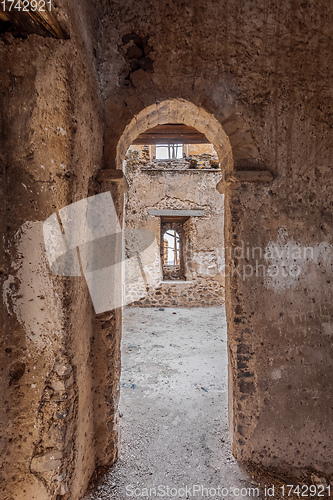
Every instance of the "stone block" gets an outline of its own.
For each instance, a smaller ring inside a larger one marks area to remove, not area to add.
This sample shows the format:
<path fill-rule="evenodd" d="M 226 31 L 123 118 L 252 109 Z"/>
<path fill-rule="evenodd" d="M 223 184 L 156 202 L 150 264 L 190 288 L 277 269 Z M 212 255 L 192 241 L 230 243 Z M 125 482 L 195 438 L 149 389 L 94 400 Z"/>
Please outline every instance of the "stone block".
<path fill-rule="evenodd" d="M 62 452 L 58 450 L 53 450 L 44 454 L 33 457 L 31 464 L 31 470 L 36 473 L 42 473 L 56 470 L 60 468 L 62 464 L 62 460 L 63 456 Z"/>

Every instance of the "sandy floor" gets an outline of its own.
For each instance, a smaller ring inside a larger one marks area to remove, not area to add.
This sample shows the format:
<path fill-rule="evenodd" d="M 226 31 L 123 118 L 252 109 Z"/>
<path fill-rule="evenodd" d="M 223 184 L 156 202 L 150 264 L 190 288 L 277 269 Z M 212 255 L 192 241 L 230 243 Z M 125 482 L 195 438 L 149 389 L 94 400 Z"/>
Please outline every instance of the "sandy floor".
<path fill-rule="evenodd" d="M 126 309 L 124 313 L 124 327 L 122 348 L 121 411 L 121 445 L 119 461 L 95 486 L 86 499 L 167 498 L 258 498 L 257 493 L 251 490 L 257 486 L 240 467 L 231 454 L 228 430 L 227 405 L 227 361 L 225 312 L 223 307 L 204 308 Z M 188 490 L 181 489 L 187 486 Z"/>

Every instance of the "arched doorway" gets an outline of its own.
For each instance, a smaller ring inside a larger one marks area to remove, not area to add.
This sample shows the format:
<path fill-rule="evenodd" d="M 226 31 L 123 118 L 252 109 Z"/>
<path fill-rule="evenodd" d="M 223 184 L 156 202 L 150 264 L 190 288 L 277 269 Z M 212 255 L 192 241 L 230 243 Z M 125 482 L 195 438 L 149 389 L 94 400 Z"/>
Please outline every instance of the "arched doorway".
<path fill-rule="evenodd" d="M 132 141 L 136 139 L 138 135 L 155 126 L 167 123 L 182 123 L 198 130 L 204 134 L 213 144 L 218 154 L 220 166 L 224 175 L 230 174 L 232 170 L 233 164 L 231 148 L 229 141 L 221 126 L 214 117 L 210 115 L 202 109 L 184 100 L 168 100 L 156 105 L 150 106 L 137 115 L 126 128 L 121 137 L 117 147 L 117 152 L 116 165 L 119 170 L 124 168 L 126 176 L 126 166 L 124 162 L 125 155 Z M 174 236 L 174 266 L 176 256 L 177 264 L 180 259 L 180 252 L 177 248 L 177 232 L 174 228 L 170 228 L 175 234 L 170 236 Z M 126 388 L 131 386 L 126 382 Z M 232 402 L 231 404 L 231 415 L 232 413 Z M 225 238 L 228 239 L 227 233 Z M 164 241 L 164 233 L 162 239 Z M 231 403 L 233 398 L 231 397 Z"/>
<path fill-rule="evenodd" d="M 125 178 L 123 169 L 126 175 L 125 155 L 129 147 L 138 136 L 151 128 L 161 124 L 182 124 L 192 127 L 206 136 L 217 152 L 222 178 L 217 184 L 217 191 L 224 194 L 224 244 L 230 251 L 226 252 L 225 266 L 228 271 L 236 259 L 231 251 L 237 244 L 235 237 L 235 223 L 232 223 L 237 205 L 233 190 L 229 189 L 229 185 L 239 182 L 268 182 L 268 172 L 234 170 L 232 149 L 229 140 L 222 127 L 215 117 L 196 105 L 182 99 L 170 99 L 147 107 L 138 113 L 126 126 L 116 146 L 116 159 L 105 157 L 105 165 L 112 165 L 117 168 L 100 172 L 102 181 L 107 175 Z M 251 431 L 253 421 L 252 417 L 246 421 L 243 412 L 247 405 L 251 408 L 257 405 L 254 382 L 246 377 L 254 376 L 245 368 L 251 361 L 247 353 L 252 352 L 251 335 L 246 340 L 242 335 L 243 324 L 240 316 L 242 312 L 237 291 L 241 286 L 236 275 L 231 275 L 227 271 L 225 284 L 226 304 L 226 314 L 228 325 L 228 392 L 229 396 L 228 409 L 229 427 L 234 455 L 239 459 L 249 451 L 246 440 Z M 98 389 L 97 399 L 100 416 L 99 420 L 100 428 L 105 428 L 105 432 L 99 432 L 100 439 L 99 448 L 104 453 L 100 454 L 99 464 L 105 465 L 116 459 L 118 447 L 117 418 L 120 372 L 120 353 L 121 313 L 116 311 L 114 318 L 116 334 L 113 338 L 114 355 L 111 362 L 102 339 L 98 337 L 103 335 L 103 324 L 97 324 L 95 338 L 99 345 L 99 351 L 106 360 L 108 365 L 107 378 L 100 370 L 100 383 L 96 382 Z M 106 190 L 111 189 L 120 217 L 123 212 L 123 189 L 118 190 L 119 184 L 113 185 L 109 183 L 104 185 Z M 105 404 L 105 391 L 112 394 L 112 405 Z M 111 430 L 109 445 L 106 446 L 105 434 Z M 112 450 L 112 459 L 108 458 L 108 449 Z"/>

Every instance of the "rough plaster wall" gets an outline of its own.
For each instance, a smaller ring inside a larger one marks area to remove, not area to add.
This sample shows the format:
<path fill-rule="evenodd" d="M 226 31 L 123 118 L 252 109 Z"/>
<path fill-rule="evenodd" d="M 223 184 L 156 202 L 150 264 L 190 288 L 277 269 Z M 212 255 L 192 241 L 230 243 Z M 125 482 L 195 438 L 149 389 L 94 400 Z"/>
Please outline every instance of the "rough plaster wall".
<path fill-rule="evenodd" d="M 221 177 L 221 171 L 199 172 L 192 172 L 187 168 L 183 171 L 176 170 L 183 167 L 181 161 L 171 162 L 159 162 L 159 170 L 153 170 L 154 163 L 145 163 L 138 158 L 138 154 L 132 151 L 127 155 L 125 170 L 129 185 L 126 206 L 126 228 L 148 229 L 154 232 L 158 245 L 155 254 L 151 256 L 151 260 L 143 265 L 143 269 L 149 289 L 148 293 L 142 276 L 137 271 L 134 276 L 131 263 L 126 265 L 126 303 L 141 306 L 155 305 L 162 306 L 188 306 L 217 305 L 224 302 L 224 268 L 223 261 L 224 231 L 223 227 L 224 213 L 223 197 L 215 188 Z M 189 236 L 184 246 L 184 259 L 188 283 L 173 285 L 162 284 L 156 287 L 163 278 L 160 255 L 160 218 L 148 215 L 148 209 L 159 209 L 205 210 L 205 216 L 192 218 L 186 225 Z M 154 283 L 155 287 L 151 289 L 150 283 Z"/>
<path fill-rule="evenodd" d="M 131 1 L 104 3 L 100 27 L 99 64 L 100 80 L 106 106 L 105 160 L 112 165 L 119 137 L 131 119 L 145 107 L 163 99 L 181 98 L 203 107 L 221 123 L 230 140 L 236 169 L 266 168 L 274 174 L 275 180 L 271 185 L 236 185 L 226 193 L 226 245 L 232 249 L 244 242 L 264 248 L 277 242 L 282 227 L 287 231 L 289 240 L 299 245 L 316 247 L 324 242 L 332 244 L 332 209 L 331 144 L 332 60 L 330 56 L 332 33 L 332 5 L 324 0 L 303 2 L 291 0 L 256 1 L 200 1 L 162 4 L 144 0 L 138 9 Z M 267 280 L 253 276 L 244 280 L 239 275 L 227 277 L 227 310 L 229 329 L 230 379 L 230 410 L 234 451 L 238 457 L 301 475 L 311 468 L 331 474 L 333 461 L 330 443 L 332 439 L 332 411 L 328 396 L 333 390 L 331 377 L 332 341 L 327 332 L 332 316 L 332 277 L 330 268 L 312 261 L 306 268 L 311 270 L 311 280 L 305 271 L 292 287 L 280 291 L 268 285 Z M 133 32 L 148 37 L 152 47 L 153 71 L 137 70 L 127 79 L 129 63 L 118 48 L 122 43 L 122 36 Z M 242 266 L 249 263 L 246 257 L 234 257 L 227 262 Z"/>
<path fill-rule="evenodd" d="M 32 35 L 22 40 L 6 34 L 0 38 L 1 80 L 0 86 L 1 116 L 0 120 L 2 221 L 1 272 L 3 302 L 1 306 L 2 330 L 0 355 L 1 377 L 0 434 L 1 498 L 30 499 L 69 498 L 79 498 L 84 491 L 97 463 L 102 460 L 98 447 L 93 445 L 96 437 L 94 406 L 107 396 L 95 399 L 93 377 L 96 364 L 90 353 L 94 324 L 94 316 L 85 281 L 80 278 L 61 278 L 50 273 L 45 253 L 42 231 L 43 221 L 55 211 L 90 194 L 90 177 L 101 167 L 103 134 L 96 73 L 90 53 L 94 38 L 88 18 L 94 14 L 83 2 L 80 7 L 64 3 L 57 10 L 58 17 L 70 38 L 64 41 Z M 111 463 L 114 454 L 107 457 Z"/>

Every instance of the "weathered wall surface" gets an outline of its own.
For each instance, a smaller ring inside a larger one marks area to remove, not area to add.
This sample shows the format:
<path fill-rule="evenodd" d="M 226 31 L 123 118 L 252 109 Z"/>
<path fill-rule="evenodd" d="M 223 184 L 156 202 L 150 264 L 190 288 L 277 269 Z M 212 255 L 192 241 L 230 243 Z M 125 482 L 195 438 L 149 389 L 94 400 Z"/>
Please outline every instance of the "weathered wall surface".
<path fill-rule="evenodd" d="M 6 33 L 0 37 L 0 91 L 1 113 L 0 123 L 1 209 L 1 279 L 2 283 L 0 364 L 1 368 L 0 443 L 0 498 L 13 499 L 80 498 L 97 464 L 111 462 L 116 456 L 111 442 L 116 441 L 113 431 L 112 398 L 116 393 L 110 383 L 109 393 L 94 387 L 94 381 L 100 382 L 99 366 L 103 364 L 103 380 L 110 369 L 116 386 L 117 356 L 108 356 L 116 348 L 111 332 L 118 318 L 98 323 L 99 327 L 94 326 L 95 316 L 84 278 L 60 278 L 50 272 L 43 240 L 43 223 L 52 213 L 69 204 L 86 197 L 97 189 L 90 180 L 102 164 L 103 139 L 102 110 L 98 95 L 97 74 L 93 59 L 94 33 L 92 29 L 95 12 L 81 1 L 79 5 L 63 3 L 55 12 L 69 37 L 65 40 L 32 35 L 20 39 Z M 107 337 L 108 353 L 100 343 Z M 99 338 L 94 341 L 94 329 Z M 103 433 L 103 443 L 98 433 Z"/>
<path fill-rule="evenodd" d="M 332 213 L 331 144 L 332 62 L 330 56 L 332 29 L 332 5 L 325 1 L 296 2 L 289 0 L 265 2 L 214 1 L 159 4 L 148 1 L 141 1 L 139 9 L 130 1 L 103 5 L 98 55 L 102 90 L 106 107 L 105 159 L 111 166 L 114 162 L 116 146 L 122 130 L 145 107 L 166 99 L 185 99 L 205 109 L 221 123 L 230 140 L 236 169 L 269 169 L 275 177 L 272 184 L 234 184 L 226 193 L 226 245 L 233 249 L 243 244 L 262 248 L 294 242 L 295 245 L 317 247 L 325 243 L 332 246 Z M 297 278 L 276 283 L 255 275 L 244 279 L 236 274 L 227 277 L 226 297 L 229 332 L 230 378 L 230 412 L 234 449 L 237 457 L 303 475 L 310 469 L 332 474 L 333 458 L 330 445 L 333 429 L 329 395 L 332 391 L 331 368 L 332 269 L 330 257 L 325 252 L 325 257 L 307 260 Z M 152 48 L 150 70 L 134 68 L 126 51 L 128 38 L 122 38 L 131 32 L 147 38 Z M 242 267 L 255 262 L 231 250 L 230 264 Z M 282 244 L 279 238 L 282 231 L 288 235 Z"/>
<path fill-rule="evenodd" d="M 130 187 L 126 196 L 125 224 L 126 228 L 151 230 L 154 234 L 157 242 L 156 251 L 151 254 L 151 258 L 142 264 L 142 272 L 137 262 L 125 261 L 126 272 L 125 285 L 125 303 L 137 306 L 187 306 L 218 305 L 224 303 L 224 257 L 223 253 L 224 241 L 224 197 L 216 190 L 216 186 L 221 177 L 221 170 L 190 170 L 188 162 L 181 160 L 165 161 L 159 160 L 147 161 L 139 156 L 137 151 L 129 150 L 126 159 L 125 173 Z M 175 284 L 160 283 L 163 279 L 161 260 L 161 217 L 149 215 L 149 209 L 190 210 L 204 210 L 204 216 L 192 217 L 184 223 L 184 241 L 183 256 L 185 269 L 184 282 Z M 208 158 L 205 166 L 209 169 L 210 165 Z"/>

